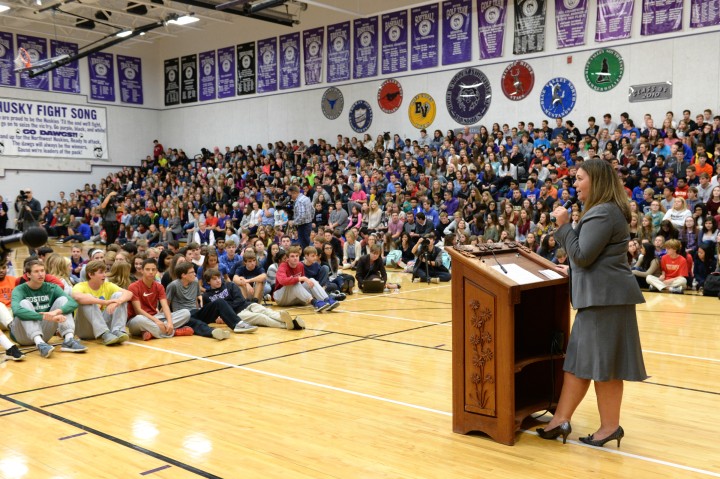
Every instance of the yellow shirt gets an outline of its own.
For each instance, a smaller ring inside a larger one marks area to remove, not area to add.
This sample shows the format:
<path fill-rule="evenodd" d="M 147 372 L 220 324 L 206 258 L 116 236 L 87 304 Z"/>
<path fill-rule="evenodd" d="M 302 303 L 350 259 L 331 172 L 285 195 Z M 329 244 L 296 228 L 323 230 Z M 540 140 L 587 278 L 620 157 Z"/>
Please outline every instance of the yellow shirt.
<path fill-rule="evenodd" d="M 105 281 L 98 290 L 91 289 L 88 282 L 80 282 L 73 287 L 73 292 L 76 293 L 89 294 L 95 297 L 95 298 L 107 300 L 111 299 L 112 295 L 122 290 L 120 287 L 112 283 Z M 104 306 L 100 309 L 103 310 Z"/>

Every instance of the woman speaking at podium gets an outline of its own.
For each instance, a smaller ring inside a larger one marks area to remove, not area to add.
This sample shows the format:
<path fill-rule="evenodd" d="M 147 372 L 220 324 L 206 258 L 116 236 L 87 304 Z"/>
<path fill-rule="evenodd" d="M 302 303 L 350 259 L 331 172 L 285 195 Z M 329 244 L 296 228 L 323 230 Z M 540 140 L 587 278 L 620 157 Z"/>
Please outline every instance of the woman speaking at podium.
<path fill-rule="evenodd" d="M 630 217 L 629 200 L 614 169 L 605 160 L 588 160 L 578 170 L 575 185 L 577 196 L 584 206 L 583 215 L 576 229 L 571 228 L 566 207 L 559 207 L 553 212 L 558 228 L 554 236 L 568 254 L 571 268 L 571 301 L 577 312 L 570 336 L 564 364 L 564 382 L 557 408 L 547 427 L 536 430 L 543 439 L 554 439 L 562 435 L 564 444 L 572 429 L 570 421 L 574 412 L 586 394 L 591 382 L 594 381 L 601 426 L 593 433 L 579 440 L 584 443 L 600 447 L 609 441 L 616 440 L 618 448 L 625 433 L 619 423 L 624 381 L 642 381 L 647 379 L 642 353 L 636 316 L 636 304 L 643 303 L 644 299 L 627 263 Z"/>

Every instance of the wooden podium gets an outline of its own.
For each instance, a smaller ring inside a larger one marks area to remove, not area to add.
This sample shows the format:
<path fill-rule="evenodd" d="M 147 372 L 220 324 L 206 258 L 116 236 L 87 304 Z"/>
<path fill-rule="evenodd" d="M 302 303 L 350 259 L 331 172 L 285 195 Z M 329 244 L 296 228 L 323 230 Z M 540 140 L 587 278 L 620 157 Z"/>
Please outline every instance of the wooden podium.
<path fill-rule="evenodd" d="M 559 273 L 552 279 L 552 273 L 542 274 L 541 270 L 555 270 L 553 264 L 518 243 L 501 243 L 446 248 L 452 259 L 453 431 L 462 434 L 478 431 L 488 434 L 495 441 L 508 445 L 514 445 L 516 431 L 530 414 L 547 409 L 554 411 L 563 383 L 563 360 L 569 334 L 570 314 L 568 276 Z M 507 275 L 497 266 L 502 265 L 507 271 Z"/>

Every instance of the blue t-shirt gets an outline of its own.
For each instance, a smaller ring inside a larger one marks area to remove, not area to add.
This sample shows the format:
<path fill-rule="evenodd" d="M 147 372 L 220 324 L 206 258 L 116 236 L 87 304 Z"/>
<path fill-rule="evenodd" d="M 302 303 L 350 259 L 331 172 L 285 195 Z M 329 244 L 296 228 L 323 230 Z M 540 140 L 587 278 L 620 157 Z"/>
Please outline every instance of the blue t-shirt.
<path fill-rule="evenodd" d="M 258 265 L 252 270 L 248 270 L 244 264 L 235 268 L 234 271 L 233 277 L 236 275 L 246 279 L 252 279 L 262 274 L 265 274 L 265 269 Z"/>

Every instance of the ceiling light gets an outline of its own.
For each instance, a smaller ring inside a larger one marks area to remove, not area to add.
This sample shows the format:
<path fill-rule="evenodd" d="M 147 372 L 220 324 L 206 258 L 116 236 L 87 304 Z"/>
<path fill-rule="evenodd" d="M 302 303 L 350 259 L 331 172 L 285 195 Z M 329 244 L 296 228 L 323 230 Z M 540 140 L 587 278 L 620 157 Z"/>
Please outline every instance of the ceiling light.
<path fill-rule="evenodd" d="M 186 25 L 200 21 L 199 20 L 199 18 L 195 17 L 193 13 L 182 16 L 178 17 L 179 18 L 169 20 L 168 23 L 171 23 L 179 25 Z"/>
<path fill-rule="evenodd" d="M 115 36 L 117 37 L 124 38 L 129 36 L 132 35 L 133 31 L 131 30 L 123 30 L 125 31 L 118 32 Z"/>
<path fill-rule="evenodd" d="M 6 11 L 10 10 L 10 8 L 9 6 L 0 4 L 0 13 L 6 12 Z"/>
<path fill-rule="evenodd" d="M 36 2 L 35 2 L 37 6 L 42 6 L 42 1 L 40 0 L 36 0 Z"/>

